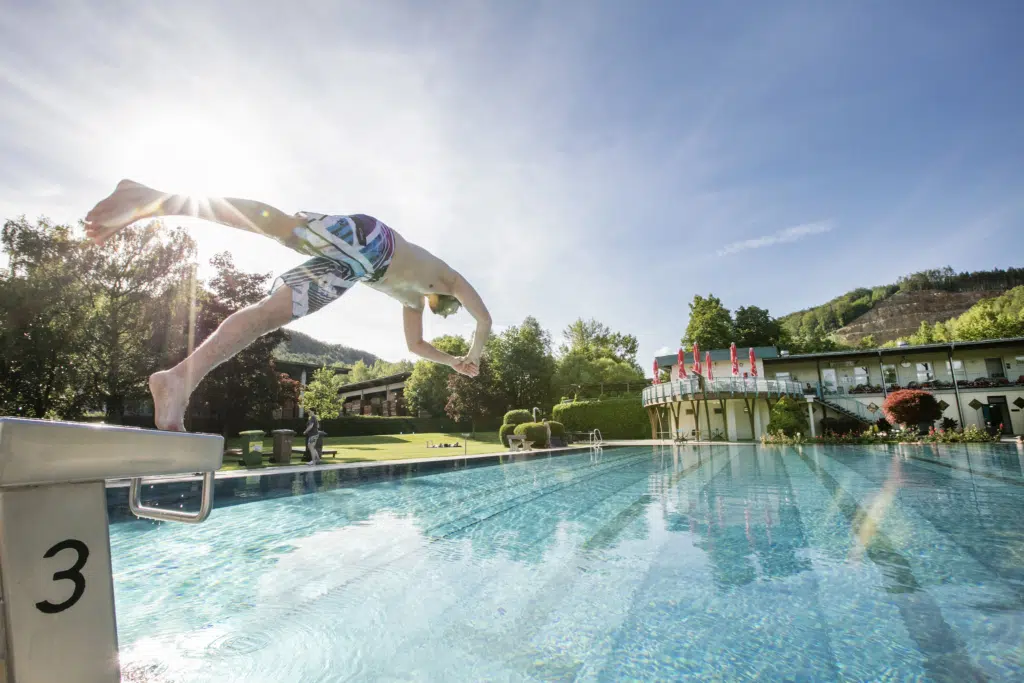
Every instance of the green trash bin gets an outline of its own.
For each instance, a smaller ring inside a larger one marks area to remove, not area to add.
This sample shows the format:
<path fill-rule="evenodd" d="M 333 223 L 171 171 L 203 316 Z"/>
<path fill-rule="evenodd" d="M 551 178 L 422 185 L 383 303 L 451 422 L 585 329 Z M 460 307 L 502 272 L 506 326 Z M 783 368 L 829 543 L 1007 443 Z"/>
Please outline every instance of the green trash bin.
<path fill-rule="evenodd" d="M 262 464 L 263 452 L 263 440 L 264 434 L 262 430 L 250 430 L 243 431 L 239 434 L 242 439 L 242 458 L 243 464 L 247 467 L 257 467 Z"/>

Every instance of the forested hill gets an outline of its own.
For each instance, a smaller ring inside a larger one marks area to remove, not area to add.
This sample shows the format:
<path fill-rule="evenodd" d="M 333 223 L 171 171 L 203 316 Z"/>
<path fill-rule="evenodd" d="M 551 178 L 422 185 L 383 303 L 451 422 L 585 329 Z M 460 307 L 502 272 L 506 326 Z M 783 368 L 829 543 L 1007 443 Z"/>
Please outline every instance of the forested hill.
<path fill-rule="evenodd" d="M 816 307 L 795 312 L 780 318 L 780 322 L 793 338 L 813 346 L 812 340 L 832 335 L 844 343 L 855 344 L 870 336 L 875 343 L 890 341 L 905 334 L 908 329 L 916 329 L 922 321 L 934 324 L 961 315 L 982 298 L 996 296 L 1005 291 L 1024 284 L 1024 268 L 956 273 L 951 267 L 916 272 L 902 277 L 894 284 L 855 289 Z M 880 309 L 872 316 L 864 315 L 876 309 Z M 919 305 L 922 298 L 927 300 L 927 305 Z"/>
<path fill-rule="evenodd" d="M 303 333 L 289 330 L 290 340 L 282 343 L 274 351 L 274 358 L 284 361 L 303 362 L 321 365 L 331 365 L 337 363 L 352 365 L 361 360 L 368 365 L 373 365 L 378 358 L 370 353 L 342 345 L 323 342 Z"/>

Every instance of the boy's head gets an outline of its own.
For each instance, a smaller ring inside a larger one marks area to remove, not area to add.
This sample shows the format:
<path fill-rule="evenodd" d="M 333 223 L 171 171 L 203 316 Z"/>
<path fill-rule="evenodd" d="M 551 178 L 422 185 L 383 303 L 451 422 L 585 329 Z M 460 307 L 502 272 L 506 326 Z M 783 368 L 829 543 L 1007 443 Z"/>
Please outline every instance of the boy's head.
<path fill-rule="evenodd" d="M 427 296 L 428 303 L 432 312 L 443 317 L 447 317 L 457 312 L 461 306 L 461 302 L 451 295 L 439 294 L 431 294 Z"/>

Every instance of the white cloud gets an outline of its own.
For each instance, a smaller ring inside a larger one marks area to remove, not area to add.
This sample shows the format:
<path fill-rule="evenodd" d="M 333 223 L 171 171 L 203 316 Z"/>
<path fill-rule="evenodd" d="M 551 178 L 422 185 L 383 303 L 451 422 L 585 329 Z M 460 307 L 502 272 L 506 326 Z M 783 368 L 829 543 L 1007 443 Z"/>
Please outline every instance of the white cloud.
<path fill-rule="evenodd" d="M 746 250 L 762 248 L 779 244 L 796 242 L 810 236 L 830 232 L 834 226 L 830 221 L 819 222 L 800 225 L 784 229 L 768 235 L 730 243 L 718 251 L 718 255 L 727 255 Z"/>

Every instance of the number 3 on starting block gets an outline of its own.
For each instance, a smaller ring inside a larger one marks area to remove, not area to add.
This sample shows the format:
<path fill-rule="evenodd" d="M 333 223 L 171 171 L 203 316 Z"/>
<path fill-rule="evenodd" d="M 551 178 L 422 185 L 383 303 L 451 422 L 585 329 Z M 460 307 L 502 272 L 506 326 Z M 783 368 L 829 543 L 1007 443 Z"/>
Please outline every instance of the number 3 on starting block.
<path fill-rule="evenodd" d="M 117 656 L 116 631 L 104 487 L 103 481 L 6 490 L 0 493 L 0 514 L 6 534 L 0 541 L 0 573 L 10 632 L 6 634 L 10 648 L 6 663 L 16 683 L 39 681 L 115 682 L 120 678 Z"/>

